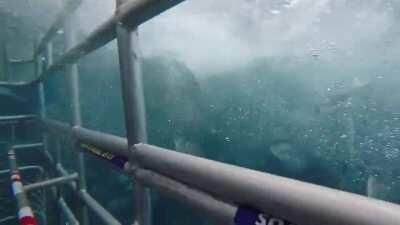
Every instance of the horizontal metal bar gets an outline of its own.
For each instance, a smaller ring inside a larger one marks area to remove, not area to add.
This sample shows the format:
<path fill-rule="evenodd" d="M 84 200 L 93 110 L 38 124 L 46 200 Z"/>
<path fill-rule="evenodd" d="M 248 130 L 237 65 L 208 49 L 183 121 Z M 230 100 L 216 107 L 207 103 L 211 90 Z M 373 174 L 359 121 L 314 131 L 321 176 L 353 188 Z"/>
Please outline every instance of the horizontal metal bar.
<path fill-rule="evenodd" d="M 64 177 L 69 175 L 71 173 L 68 173 L 66 169 L 59 163 L 56 166 L 57 174 L 58 172 L 59 176 L 63 176 Z M 74 181 L 67 183 L 71 189 L 75 191 L 76 189 L 77 191 L 77 183 Z"/>
<path fill-rule="evenodd" d="M 39 182 L 26 185 L 24 187 L 26 191 L 30 191 L 55 185 L 58 185 L 68 183 L 77 179 L 78 177 L 78 173 L 72 173 L 72 174 L 51 179 L 44 181 Z"/>
<path fill-rule="evenodd" d="M 7 87 L 20 87 L 28 85 L 30 83 L 23 81 L 0 81 L 0 86 Z"/>
<path fill-rule="evenodd" d="M 65 65 L 74 63 L 84 56 L 105 45 L 116 37 L 115 30 L 117 23 L 122 23 L 128 27 L 132 28 L 137 26 L 156 16 L 174 6 L 184 1 L 182 0 L 137 0 L 133 1 L 130 1 L 118 7 L 115 15 L 110 18 L 90 34 L 89 34 L 87 38 L 71 49 L 58 60 L 49 68 L 43 72 L 39 77 L 29 82 L 19 82 L 15 83 L 5 82 L 0 82 L 0 85 L 17 86 L 22 86 L 35 84 L 43 81 L 50 75 L 54 74 Z"/>
<path fill-rule="evenodd" d="M 29 170 L 37 170 L 41 173 L 44 173 L 44 171 L 43 167 L 39 166 L 20 166 L 22 167 L 18 167 L 19 172 L 20 171 Z M 7 174 L 11 173 L 10 172 L 10 169 L 6 169 L 4 170 L 0 170 L 0 175 Z"/>
<path fill-rule="evenodd" d="M 185 0 L 137 0 L 133 1 L 128 1 L 117 8 L 115 18 L 114 20 L 120 22 L 125 26 L 130 27 L 128 28 L 133 29 L 156 16 L 169 9 L 184 1 Z"/>
<path fill-rule="evenodd" d="M 10 220 L 17 220 L 17 216 L 8 216 L 0 219 L 0 224 L 4 223 Z"/>
<path fill-rule="evenodd" d="M 133 174 L 134 178 L 139 182 L 151 188 L 153 188 L 168 196 L 176 199 L 210 216 L 222 224 L 229 225 L 234 225 L 234 219 L 237 207 L 217 199 L 206 193 L 192 188 L 184 184 L 178 182 L 155 172 L 143 169 L 136 169 Z"/>
<path fill-rule="evenodd" d="M 83 189 L 79 190 L 77 188 L 77 183 L 74 181 L 67 183 L 76 195 L 77 194 L 84 204 L 86 204 L 89 209 L 93 211 L 105 224 L 110 225 L 121 225 L 110 213 L 95 200 L 87 191 Z M 65 170 L 61 164 L 57 164 L 57 171 L 60 176 L 68 176 L 69 173 Z"/>
<path fill-rule="evenodd" d="M 82 57 L 103 46 L 114 39 L 116 37 L 115 30 L 116 24 L 119 22 L 127 23 L 130 27 L 137 26 L 146 21 L 179 3 L 184 0 L 137 0 L 135 1 L 131 1 L 118 7 L 116 14 L 101 25 L 94 31 L 82 42 L 71 49 L 64 55 L 51 67 L 42 74 L 39 78 L 31 83 L 36 83 L 42 81 L 49 75 L 54 73 L 65 65 L 74 63 Z"/>
<path fill-rule="evenodd" d="M 230 165 L 196 157 L 148 145 L 138 144 L 136 148 L 135 159 L 144 167 L 159 173 L 164 174 L 176 180 L 212 194 L 228 201 L 252 206 L 272 215 L 289 220 L 297 224 L 304 224 L 308 225 L 321 224 L 331 225 L 344 224 L 354 225 L 356 224 L 367 225 L 375 223 L 379 220 L 381 224 L 388 224 L 400 218 L 400 210 L 399 206 L 370 199 L 357 195 L 272 175 Z M 97 140 L 105 136 L 101 133 L 84 129 L 85 136 L 82 140 L 89 141 L 112 152 L 118 153 L 127 156 L 126 141 L 122 138 L 108 135 L 104 142 Z M 81 129 L 76 128 L 75 136 L 79 137 Z M 372 218 L 373 211 L 379 212 L 379 215 Z M 353 212 L 352 207 L 358 208 L 358 212 Z"/>
<path fill-rule="evenodd" d="M 63 198 L 61 197 L 58 201 L 58 205 L 60 209 L 65 217 L 68 223 L 68 224 L 73 225 L 78 225 L 80 224 L 78 220 L 76 218 L 71 210 L 68 206 Z"/>
<path fill-rule="evenodd" d="M 73 127 L 67 123 L 55 120 L 47 119 L 42 119 L 41 121 L 44 129 L 59 135 L 68 135 L 76 139 L 81 142 L 103 148 L 103 149 L 115 154 L 128 157 L 128 153 L 127 140 L 124 138 L 113 135 L 100 132 L 88 129 L 78 126 Z"/>
<path fill-rule="evenodd" d="M 174 197 L 206 213 L 220 221 L 228 222 L 226 224 L 232 224 L 235 210 L 235 207 L 212 197 L 208 194 L 199 190 L 194 189 L 181 183 L 149 170 L 137 169 L 135 171 L 135 176 L 138 181 L 155 188 L 172 197 Z M 76 126 L 72 128 L 75 137 L 80 141 L 100 147 L 111 152 L 125 156 L 128 156 L 127 145 L 126 139 Z M 60 175 L 67 175 L 66 171 L 62 169 L 63 171 Z M 74 184 L 73 189 L 76 190 L 76 184 Z M 59 165 L 59 171 L 61 166 Z"/>
<path fill-rule="evenodd" d="M 81 190 L 80 189 L 78 194 L 83 202 L 88 206 L 89 210 L 90 210 L 100 218 L 105 224 L 110 225 L 120 225 L 122 224 L 102 206 L 85 190 Z"/>
<path fill-rule="evenodd" d="M 35 61 L 32 59 L 26 59 L 22 60 L 18 59 L 9 59 L 8 63 L 9 62 L 12 65 L 21 65 L 33 63 Z"/>
<path fill-rule="evenodd" d="M 51 187 L 50 189 L 54 199 L 58 199 L 57 203 L 59 208 L 64 216 L 68 223 L 72 225 L 79 225 L 79 221 L 78 221 L 69 207 L 66 203 L 62 196 L 59 196 L 55 187 Z M 68 176 L 68 172 L 63 168 L 61 164 L 54 165 L 56 170 L 59 175 L 64 177 Z M 73 190 L 77 189 L 76 188 L 76 182 L 72 179 L 68 184 L 72 189 Z M 53 162 L 50 164 L 54 166 Z M 76 174 L 78 173 L 74 173 L 72 174 Z"/>
<path fill-rule="evenodd" d="M 43 143 L 33 143 L 29 144 L 21 144 L 12 146 L 13 149 L 16 150 L 28 148 L 33 148 L 42 147 L 44 146 Z"/>
<path fill-rule="evenodd" d="M 186 186 L 183 184 L 163 176 L 154 172 L 140 169 L 136 169 L 137 181 L 145 183 L 149 186 L 154 187 L 168 195 L 186 203 L 203 212 L 208 213 L 211 217 L 215 218 L 219 221 L 230 222 L 222 224 L 232 224 L 233 222 L 234 212 L 236 208 L 227 208 L 226 203 L 213 198 L 209 195 L 205 193 Z M 103 150 L 124 156 L 128 156 L 127 140 L 123 138 L 76 126 L 73 128 L 74 132 L 74 136 L 78 141 L 96 146 L 99 146 L 94 150 Z M 218 209 L 219 206 L 223 207 Z"/>
<path fill-rule="evenodd" d="M 24 115 L 20 115 L 6 116 L 0 116 L 0 123 L 3 122 L 15 121 L 17 122 L 21 120 L 27 120 L 36 119 L 37 117 L 36 115 L 32 114 L 28 114 Z"/>
<path fill-rule="evenodd" d="M 65 135 L 72 136 L 72 126 L 64 122 L 59 121 L 50 119 L 41 119 L 42 124 L 44 129 L 45 129 L 48 131 L 53 132 L 57 134 L 61 134 Z"/>
<path fill-rule="evenodd" d="M 400 221 L 400 206 L 386 202 L 369 199 L 365 197 L 328 188 L 260 172 L 181 153 L 145 144 L 137 144 L 135 148 L 135 158 L 143 167 L 168 176 L 174 179 L 205 191 L 226 200 L 240 204 L 254 207 L 274 216 L 286 219 L 298 225 L 339 225 L 343 224 L 350 225 L 394 225 Z"/>
<path fill-rule="evenodd" d="M 82 0 L 70 0 L 68 1 L 64 1 L 65 3 L 61 11 L 56 17 L 55 21 L 40 41 L 36 50 L 35 51 L 35 55 L 37 55 L 41 53 L 45 48 L 47 44 L 53 37 L 62 26 L 65 19 L 68 16 L 76 10 L 82 2 Z"/>
<path fill-rule="evenodd" d="M 128 153 L 127 140 L 124 138 L 96 131 L 91 130 L 77 126 L 72 128 L 74 129 L 73 130 L 74 136 L 78 141 L 93 145 L 99 147 L 100 147 L 111 152 L 119 155 L 128 156 Z"/>

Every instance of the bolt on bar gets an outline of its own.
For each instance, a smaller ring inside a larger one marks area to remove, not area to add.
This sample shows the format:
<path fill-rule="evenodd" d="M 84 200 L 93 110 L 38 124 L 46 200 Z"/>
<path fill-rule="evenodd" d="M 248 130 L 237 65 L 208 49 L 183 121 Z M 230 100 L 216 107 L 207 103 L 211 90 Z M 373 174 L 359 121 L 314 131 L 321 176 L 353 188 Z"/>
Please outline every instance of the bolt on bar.
<path fill-rule="evenodd" d="M 68 183 L 77 179 L 78 177 L 78 173 L 74 173 L 69 175 L 55 178 L 44 181 L 39 182 L 31 184 L 25 185 L 25 190 L 28 191 L 37 190 L 35 189 L 44 188 L 50 186 L 63 184 Z"/>
<path fill-rule="evenodd" d="M 27 197 L 22 183 L 21 181 L 21 177 L 18 170 L 15 153 L 13 149 L 10 149 L 9 153 L 8 151 L 8 156 L 10 165 L 11 175 L 12 189 L 15 197 L 17 201 L 18 211 L 18 219 L 21 225 L 36 225 L 37 221 L 35 217 L 34 216 Z"/>

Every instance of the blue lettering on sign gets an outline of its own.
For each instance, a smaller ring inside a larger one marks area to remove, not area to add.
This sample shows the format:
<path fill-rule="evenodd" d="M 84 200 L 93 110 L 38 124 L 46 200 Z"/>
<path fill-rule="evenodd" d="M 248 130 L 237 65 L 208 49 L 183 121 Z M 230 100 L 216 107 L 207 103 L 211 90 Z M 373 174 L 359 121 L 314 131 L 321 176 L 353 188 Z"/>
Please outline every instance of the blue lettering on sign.
<path fill-rule="evenodd" d="M 294 224 L 286 220 L 281 219 L 270 216 L 250 207 L 240 206 L 237 211 L 235 216 L 234 221 L 236 225 L 294 225 Z"/>

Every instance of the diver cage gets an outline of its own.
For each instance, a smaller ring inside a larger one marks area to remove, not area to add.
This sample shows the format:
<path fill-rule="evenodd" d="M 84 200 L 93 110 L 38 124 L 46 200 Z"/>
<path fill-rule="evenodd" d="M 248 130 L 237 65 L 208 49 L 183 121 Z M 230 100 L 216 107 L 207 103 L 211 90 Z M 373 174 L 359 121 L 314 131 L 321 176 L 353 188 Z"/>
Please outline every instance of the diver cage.
<path fill-rule="evenodd" d="M 19 223 L 23 225 L 46 224 L 46 201 L 52 201 L 56 206 L 63 224 L 78 225 L 88 225 L 88 209 L 105 225 L 120 225 L 121 223 L 88 193 L 85 175 L 84 154 L 91 154 L 113 165 L 122 173 L 132 178 L 135 184 L 133 196 L 134 206 L 132 210 L 135 225 L 151 225 L 151 208 L 149 188 L 154 189 L 165 195 L 176 199 L 225 225 L 284 225 L 288 224 L 307 225 L 400 225 L 400 207 L 394 204 L 316 185 L 285 178 L 182 153 L 147 144 L 142 78 L 139 60 L 137 26 L 184 1 L 182 0 L 117 0 L 117 8 L 115 14 L 86 37 L 83 41 L 76 43 L 74 28 L 69 16 L 79 7 L 81 0 L 66 0 L 63 8 L 50 28 L 34 46 L 34 60 L 7 60 L 7 64 L 34 63 L 36 79 L 25 82 L 0 81 L 0 87 L 29 87 L 37 88 L 40 112 L 36 115 L 20 115 L 0 117 L 0 125 L 10 130 L 9 141 L 0 143 L 2 162 L 10 162 L 0 167 L 0 210 L 11 215 L 0 219 L 0 224 Z M 115 39 L 118 43 L 119 59 L 126 133 L 127 139 L 81 127 L 81 118 L 77 61 Z M 46 114 L 45 91 L 44 80 L 64 68 L 69 79 L 68 87 L 71 91 L 73 122 L 69 124 L 48 118 Z M 74 147 L 77 152 L 79 165 L 75 172 L 68 172 L 63 166 L 60 160 L 60 141 L 66 137 L 74 143 Z M 40 136 L 41 143 L 17 143 L 18 128 L 38 124 L 43 132 Z M 63 28 L 66 52 L 57 60 L 53 62 L 52 41 L 57 32 Z M 25 166 L 19 166 L 19 161 L 30 161 L 29 149 L 36 149 L 35 154 L 41 156 L 51 170 L 45 170 L 40 162 Z M 78 213 L 75 215 L 64 195 L 63 189 L 68 189 L 77 200 Z M 58 142 L 54 157 L 49 150 L 49 136 Z M 17 212 L 11 206 L 15 205 Z"/>

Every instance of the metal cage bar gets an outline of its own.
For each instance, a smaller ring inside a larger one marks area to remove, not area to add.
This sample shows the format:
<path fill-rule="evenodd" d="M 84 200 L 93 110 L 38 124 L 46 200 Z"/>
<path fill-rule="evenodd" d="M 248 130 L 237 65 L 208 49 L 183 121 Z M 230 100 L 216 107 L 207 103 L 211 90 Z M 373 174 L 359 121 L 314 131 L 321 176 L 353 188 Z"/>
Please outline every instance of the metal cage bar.
<path fill-rule="evenodd" d="M 265 212 L 288 220 L 300 225 L 336 225 L 340 224 L 355 225 L 368 225 L 379 224 L 392 225 L 400 221 L 400 206 L 366 198 L 362 196 L 277 176 L 214 161 L 188 155 L 144 144 L 135 145 L 135 157 L 144 167 L 167 175 L 189 185 L 199 188 L 229 201 L 254 207 Z"/>
<path fill-rule="evenodd" d="M 121 84 L 125 122 L 125 126 L 128 143 L 128 147 L 138 143 L 147 143 L 147 137 L 144 97 L 142 75 L 142 69 L 140 63 L 139 40 L 137 28 L 131 29 L 122 22 L 121 22 L 116 25 L 116 33 L 118 46 Z M 133 212 L 134 216 L 135 224 L 142 225 L 151 225 L 151 202 L 150 191 L 139 183 L 135 184 L 133 200 L 134 204 Z M 117 6 L 116 15 L 118 15 L 119 10 L 123 8 L 124 4 L 129 2 L 125 0 L 117 0 Z M 131 154 L 130 161 L 131 166 L 135 164 L 135 163 Z"/>
<path fill-rule="evenodd" d="M 5 82 L 8 82 L 9 78 L 10 80 L 10 75 L 9 62 L 7 49 L 6 44 L 2 44 L 0 47 L 0 49 L 2 56 L 1 55 L 3 67 L 1 72 L 3 73 L 3 78 Z"/>
<path fill-rule="evenodd" d="M 25 224 L 36 225 L 37 221 L 33 214 L 31 207 L 22 183 L 20 174 L 18 168 L 15 153 L 13 149 L 11 148 L 8 153 L 8 159 L 9 159 L 11 174 L 10 172 L 12 190 L 16 200 L 18 209 L 18 219 L 21 224 Z"/>
<path fill-rule="evenodd" d="M 79 144 L 80 148 L 111 162 L 116 158 L 124 163 L 120 169 L 133 177 L 142 185 L 154 188 L 200 210 L 226 224 L 235 224 L 235 218 L 241 206 L 249 206 L 273 216 L 279 217 L 300 225 L 373 225 L 377 224 L 388 225 L 398 224 L 400 220 L 400 206 L 393 204 L 366 198 L 362 196 L 243 168 L 181 153 L 146 144 L 146 130 L 144 122 L 144 103 L 138 49 L 137 27 L 146 21 L 179 3 L 184 0 L 133 0 L 129 1 L 119 0 L 115 14 L 95 30 L 84 40 L 77 44 L 73 43 L 73 26 L 68 20 L 65 27 L 67 52 L 53 64 L 49 47 L 50 40 L 69 14 L 76 9 L 76 5 L 67 8 L 63 11 L 35 50 L 36 79 L 29 82 L 0 82 L 0 85 L 18 86 L 42 83 L 46 78 L 67 65 L 73 104 L 74 118 L 72 125 L 45 118 L 45 113 L 41 113 L 41 121 L 46 131 L 71 137 Z M 119 55 L 127 139 L 91 130 L 81 127 L 78 74 L 76 64 L 79 59 L 110 42 L 115 37 L 118 41 Z M 86 190 L 83 168 L 79 167 L 80 182 L 70 181 L 68 185 L 89 209 L 107 224 L 120 225 L 118 221 L 101 206 Z M 135 220 L 140 225 L 150 225 L 149 195 L 143 189 L 135 194 L 136 201 Z M 42 71 L 40 56 L 46 45 L 46 69 Z M 56 167 L 60 176 L 69 176 L 58 160 Z M 79 223 L 72 217 L 70 224 Z"/>
<path fill-rule="evenodd" d="M 284 218 L 297 224 L 312 225 L 322 224 L 337 225 L 341 224 L 356 225 L 370 225 L 377 223 L 391 225 L 396 221 L 400 221 L 400 207 L 397 205 L 371 199 L 358 195 L 281 177 L 197 157 L 145 144 L 135 145 L 134 158 L 139 164 L 146 169 L 171 178 L 177 182 L 181 182 L 198 189 L 229 202 L 253 207 L 280 218 Z M 129 157 L 129 151 L 127 151 L 127 139 L 83 128 L 75 127 L 68 132 L 74 132 L 74 136 L 78 142 L 88 143 L 113 154 Z M 357 207 L 357 211 L 351 209 Z"/>
<path fill-rule="evenodd" d="M 47 180 L 39 182 L 26 185 L 25 186 L 25 190 L 28 191 L 36 190 L 36 189 L 48 187 L 50 186 L 64 184 L 70 182 L 77 179 L 78 177 L 78 173 L 74 173 L 66 176 L 63 176 Z"/>
<path fill-rule="evenodd" d="M 58 30 L 62 27 L 65 20 L 69 15 L 77 9 L 82 2 L 82 0 L 69 0 L 63 2 L 64 4 L 61 11 L 60 12 L 56 17 L 55 21 L 48 30 L 38 44 L 34 51 L 34 55 L 38 55 L 47 48 L 48 43 L 52 41 L 51 40 L 56 34 Z"/>
<path fill-rule="evenodd" d="M 71 225 L 80 225 L 79 221 L 77 220 L 75 216 L 71 210 L 68 206 L 63 198 L 59 198 L 58 202 L 58 206 L 63 214 L 65 218 L 68 222 Z"/>
<path fill-rule="evenodd" d="M 10 65 L 22 65 L 34 63 L 34 60 L 32 59 L 23 59 L 25 60 L 17 59 L 9 59 L 8 61 Z"/>
<path fill-rule="evenodd" d="M 79 82 L 78 64 L 70 64 L 66 66 L 66 73 L 68 77 L 69 87 L 71 97 L 72 121 L 73 126 L 80 126 L 82 123 L 81 114 Z M 64 38 L 65 50 L 66 52 L 75 45 L 76 41 L 76 35 L 75 24 L 72 16 L 70 16 L 64 20 Z M 87 189 L 85 169 L 85 161 L 84 154 L 80 151 L 77 155 L 77 164 L 79 175 L 79 187 L 80 191 Z M 83 225 L 89 224 L 89 219 L 87 209 L 85 205 L 80 205 L 79 216 L 80 223 Z"/>
<path fill-rule="evenodd" d="M 118 13 L 110 18 L 90 34 L 89 34 L 87 38 L 72 48 L 55 62 L 51 67 L 46 70 L 37 78 L 28 82 L 0 82 L 0 85 L 17 86 L 22 86 L 36 84 L 47 78 L 49 75 L 53 74 L 68 64 L 72 64 L 76 62 L 84 56 L 105 45 L 111 41 L 116 37 L 116 26 L 119 22 L 123 22 L 128 27 L 133 28 L 138 26 L 174 6 L 184 1 L 185 0 L 136 0 L 134 1 L 130 1 L 122 5 L 118 9 Z"/>

